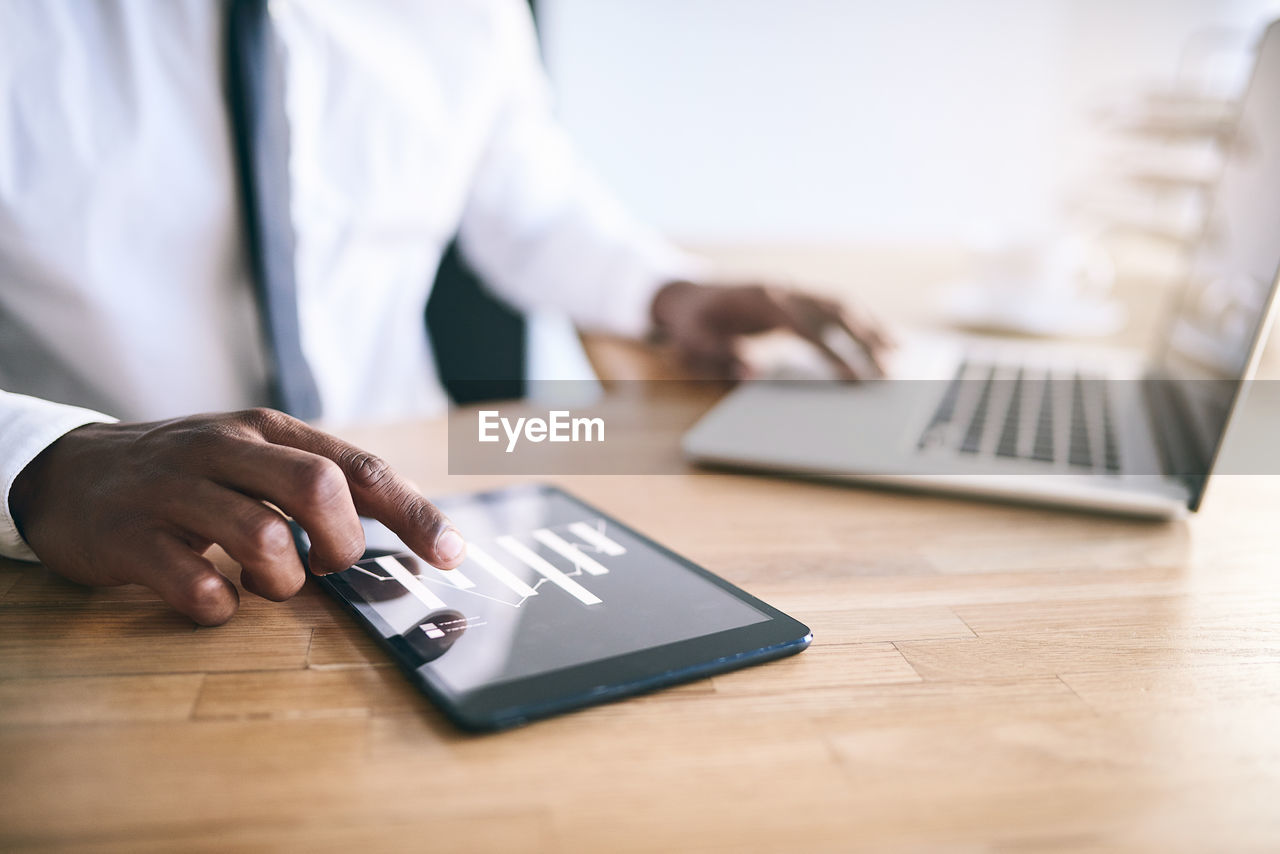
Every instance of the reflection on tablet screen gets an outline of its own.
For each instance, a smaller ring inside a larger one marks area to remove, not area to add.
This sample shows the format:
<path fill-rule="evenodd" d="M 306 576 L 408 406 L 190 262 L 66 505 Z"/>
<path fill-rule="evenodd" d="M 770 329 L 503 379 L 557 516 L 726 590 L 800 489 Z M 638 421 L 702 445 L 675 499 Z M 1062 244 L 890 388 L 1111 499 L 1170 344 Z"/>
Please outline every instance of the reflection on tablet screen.
<path fill-rule="evenodd" d="M 350 588 L 345 593 L 372 608 L 385 626 L 380 629 L 389 637 L 399 635 L 452 691 L 461 692 L 762 622 L 769 617 L 688 569 L 677 561 L 558 492 L 520 489 L 437 502 L 468 540 L 468 557 L 457 570 L 439 571 L 413 555 L 384 527 L 367 522 L 366 539 L 371 555 L 340 575 Z"/>

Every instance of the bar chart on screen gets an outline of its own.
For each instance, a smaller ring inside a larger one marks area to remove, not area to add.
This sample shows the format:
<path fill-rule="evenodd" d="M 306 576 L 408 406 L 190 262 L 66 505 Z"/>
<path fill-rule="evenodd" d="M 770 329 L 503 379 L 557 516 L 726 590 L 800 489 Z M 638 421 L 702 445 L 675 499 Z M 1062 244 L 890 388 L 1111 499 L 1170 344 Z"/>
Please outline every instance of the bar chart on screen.
<path fill-rule="evenodd" d="M 469 541 L 465 563 L 453 570 L 439 570 L 407 552 L 364 559 L 348 570 L 399 587 L 432 611 L 450 606 L 446 599 L 459 594 L 477 597 L 520 609 L 531 598 L 544 595 L 567 595 L 588 607 L 604 603 L 588 586 L 590 578 L 609 574 L 608 561 L 626 554 L 627 549 L 611 536 L 607 523 L 600 518 L 535 529 L 524 536 L 502 535 L 487 541 Z"/>

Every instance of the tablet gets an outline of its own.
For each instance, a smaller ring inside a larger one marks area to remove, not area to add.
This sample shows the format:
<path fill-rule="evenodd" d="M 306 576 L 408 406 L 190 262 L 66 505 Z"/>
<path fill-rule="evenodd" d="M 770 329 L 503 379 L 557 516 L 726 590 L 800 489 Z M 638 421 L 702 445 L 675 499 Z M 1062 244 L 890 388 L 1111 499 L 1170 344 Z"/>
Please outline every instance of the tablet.
<path fill-rule="evenodd" d="M 439 571 L 412 554 L 384 526 L 366 521 L 366 555 L 348 570 L 319 578 L 320 583 L 346 605 L 412 680 L 456 725 L 469 730 L 493 730 L 796 653 L 808 646 L 812 635 L 806 626 L 559 489 L 544 485 L 530 485 L 436 500 L 468 540 L 467 560 L 453 571 Z"/>

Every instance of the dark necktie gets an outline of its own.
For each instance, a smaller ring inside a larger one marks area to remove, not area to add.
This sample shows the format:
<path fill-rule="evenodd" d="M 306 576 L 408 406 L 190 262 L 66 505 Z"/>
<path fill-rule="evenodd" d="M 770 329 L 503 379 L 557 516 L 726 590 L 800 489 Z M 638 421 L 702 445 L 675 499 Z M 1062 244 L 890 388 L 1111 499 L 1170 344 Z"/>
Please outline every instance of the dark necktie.
<path fill-rule="evenodd" d="M 274 406 L 302 419 L 317 417 L 321 412 L 319 393 L 301 347 L 294 258 L 295 242 L 291 219 L 288 161 L 289 133 L 283 94 L 283 67 L 273 42 L 266 0 L 229 0 L 226 36 L 227 58 L 227 96 L 232 124 L 235 156 L 253 278 L 269 349 L 268 370 Z"/>

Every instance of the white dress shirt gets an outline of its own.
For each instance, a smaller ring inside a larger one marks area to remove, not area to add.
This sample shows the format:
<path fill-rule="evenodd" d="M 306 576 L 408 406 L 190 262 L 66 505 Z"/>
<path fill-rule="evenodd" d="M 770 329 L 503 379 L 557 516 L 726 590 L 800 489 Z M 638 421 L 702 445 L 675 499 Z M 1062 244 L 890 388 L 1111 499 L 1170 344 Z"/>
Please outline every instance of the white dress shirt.
<path fill-rule="evenodd" d="M 326 423 L 438 413 L 447 406 L 423 327 L 424 309 L 442 250 L 456 234 L 470 263 L 501 296 L 523 309 L 557 307 L 581 327 L 634 335 L 645 331 L 652 294 L 662 282 L 688 273 L 688 260 L 627 216 L 578 159 L 553 115 L 527 6 L 519 0 L 271 0 L 270 15 L 284 56 L 302 347 L 319 386 Z M 145 420 L 264 404 L 267 394 L 263 341 L 248 270 L 223 91 L 222 4 L 208 0 L 4 0 L 0 16 L 0 390 L 0 555 L 31 557 L 8 512 L 11 482 L 39 451 L 73 427 L 95 420 Z"/>

